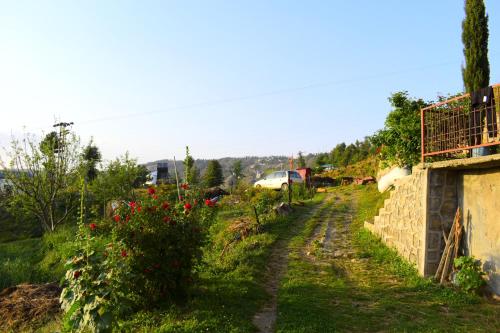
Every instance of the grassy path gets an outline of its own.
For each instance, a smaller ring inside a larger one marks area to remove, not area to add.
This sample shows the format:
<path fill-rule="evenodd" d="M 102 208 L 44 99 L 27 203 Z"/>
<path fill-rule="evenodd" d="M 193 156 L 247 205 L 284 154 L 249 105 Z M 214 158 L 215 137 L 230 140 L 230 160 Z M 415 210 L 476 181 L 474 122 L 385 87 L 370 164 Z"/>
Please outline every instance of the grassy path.
<path fill-rule="evenodd" d="M 364 220 L 374 215 L 383 199 L 374 187 L 338 188 L 331 196 L 329 204 L 325 205 L 306 221 L 304 229 L 289 242 L 289 260 L 278 290 L 276 332 L 500 332 L 500 306 L 488 303 L 481 299 L 438 286 L 426 279 L 420 278 L 413 267 L 402 260 L 361 227 Z"/>

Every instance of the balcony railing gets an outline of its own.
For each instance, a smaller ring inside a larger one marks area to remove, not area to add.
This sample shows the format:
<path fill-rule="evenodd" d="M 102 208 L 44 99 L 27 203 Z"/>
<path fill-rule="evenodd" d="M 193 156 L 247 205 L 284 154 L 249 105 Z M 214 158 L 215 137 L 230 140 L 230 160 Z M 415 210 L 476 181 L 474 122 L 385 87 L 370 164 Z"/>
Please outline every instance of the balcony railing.
<path fill-rule="evenodd" d="M 470 94 L 466 94 L 437 103 L 421 110 L 421 123 L 422 163 L 426 158 L 441 159 L 465 158 L 472 155 L 473 149 L 477 148 L 500 145 L 500 84 L 492 85 L 493 93 L 487 102 L 472 106 Z"/>

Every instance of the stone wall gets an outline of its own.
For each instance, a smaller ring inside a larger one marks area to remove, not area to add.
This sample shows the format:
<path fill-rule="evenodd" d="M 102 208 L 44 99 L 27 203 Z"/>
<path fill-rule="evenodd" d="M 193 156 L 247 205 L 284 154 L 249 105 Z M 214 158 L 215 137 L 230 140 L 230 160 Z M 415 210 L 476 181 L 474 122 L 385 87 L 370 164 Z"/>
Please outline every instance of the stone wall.
<path fill-rule="evenodd" d="M 423 166 L 414 167 L 412 175 L 399 180 L 374 221 L 365 223 L 365 227 L 379 236 L 388 245 L 396 249 L 401 256 L 416 265 L 420 274 L 429 276 L 435 273 L 445 245 L 444 235 L 448 235 L 457 209 L 460 205 L 464 229 L 463 248 L 466 255 L 471 255 L 482 261 L 482 268 L 487 274 L 488 284 L 495 293 L 500 294 L 500 154 L 493 156 L 434 163 Z"/>
<path fill-rule="evenodd" d="M 375 217 L 373 223 L 364 223 L 366 227 L 381 238 L 386 244 L 396 249 L 400 255 L 412 263 L 416 265 L 419 271 L 424 275 L 425 261 L 425 252 L 426 236 L 425 231 L 426 221 L 425 214 L 427 203 L 427 184 L 428 172 L 427 170 L 415 167 L 413 171 L 412 175 L 400 179 L 396 182 L 394 190 L 391 191 L 390 198 L 385 201 L 384 207 L 380 209 L 379 215 Z"/>
<path fill-rule="evenodd" d="M 429 170 L 428 197 L 428 203 L 427 216 L 426 241 L 426 257 L 423 275 L 431 275 L 435 273 L 438 267 L 441 256 L 445 246 L 443 230 L 447 236 L 451 228 L 458 205 L 457 188 L 457 183 L 458 175 L 456 171 L 444 170 Z"/>

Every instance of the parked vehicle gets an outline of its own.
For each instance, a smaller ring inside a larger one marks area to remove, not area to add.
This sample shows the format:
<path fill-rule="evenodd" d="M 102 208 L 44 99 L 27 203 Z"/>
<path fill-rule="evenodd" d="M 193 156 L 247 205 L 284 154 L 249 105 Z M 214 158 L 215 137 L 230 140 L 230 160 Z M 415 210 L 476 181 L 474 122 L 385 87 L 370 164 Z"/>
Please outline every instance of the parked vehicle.
<path fill-rule="evenodd" d="M 290 180 L 292 184 L 298 183 L 302 184 L 304 181 L 298 172 L 294 171 L 278 171 L 272 173 L 268 175 L 264 178 L 254 183 L 254 187 L 261 188 L 259 187 L 280 190 L 288 190 L 288 176 L 290 176 Z"/>

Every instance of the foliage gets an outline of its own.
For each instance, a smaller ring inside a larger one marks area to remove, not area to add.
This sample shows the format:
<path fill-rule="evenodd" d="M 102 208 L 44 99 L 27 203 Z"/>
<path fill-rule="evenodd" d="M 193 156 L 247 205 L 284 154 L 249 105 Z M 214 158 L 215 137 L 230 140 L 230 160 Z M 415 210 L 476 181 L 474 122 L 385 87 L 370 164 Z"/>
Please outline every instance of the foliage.
<path fill-rule="evenodd" d="M 177 203 L 168 202 L 164 196 L 157 194 L 155 188 L 150 188 L 147 195 L 139 200 L 124 204 L 116 210 L 112 219 L 80 226 L 78 248 L 74 257 L 67 264 L 64 289 L 61 295 L 61 299 L 66 315 L 66 323 L 71 330 L 83 330 L 88 329 L 104 331 L 110 330 L 115 320 L 134 309 L 145 308 L 160 301 L 185 302 L 189 288 L 193 281 L 194 267 L 201 257 L 201 247 L 204 241 L 205 229 L 214 218 L 213 203 L 201 201 L 199 196 L 189 192 L 184 185 L 186 199 Z M 111 242 L 105 245 L 103 241 L 110 238 Z"/>
<path fill-rule="evenodd" d="M 97 178 L 91 183 L 89 187 L 94 199 L 98 203 L 105 205 L 109 200 L 130 200 L 134 199 L 134 188 L 143 185 L 147 179 L 149 173 L 145 167 L 141 165 L 138 165 L 136 160 L 129 157 L 126 153 L 125 155 L 110 162 L 103 171 L 99 172 Z"/>
<path fill-rule="evenodd" d="M 420 161 L 421 140 L 420 109 L 428 105 L 423 100 L 410 98 L 407 91 L 394 93 L 389 99 L 393 109 L 388 115 L 385 122 L 385 128 L 379 131 L 372 137 L 372 141 L 376 146 L 381 147 L 380 154 L 381 160 L 385 165 L 412 166 L 416 164 Z"/>
<path fill-rule="evenodd" d="M 480 269 L 480 261 L 471 256 L 463 256 L 454 259 L 454 265 L 458 270 L 455 277 L 457 285 L 464 290 L 468 292 L 475 292 L 486 283 L 482 277 L 486 274 Z"/>
<path fill-rule="evenodd" d="M 318 166 L 325 164 L 330 163 L 337 167 L 344 167 L 348 165 L 356 163 L 365 159 L 370 155 L 374 154 L 374 147 L 369 136 L 362 141 L 355 140 L 357 141 L 353 144 L 347 145 L 344 143 L 337 144 L 335 148 L 330 152 L 329 161 L 326 160 L 326 156 L 321 154 L 317 157 L 316 164 Z"/>
<path fill-rule="evenodd" d="M 483 0 L 465 0 L 465 18 L 462 23 L 462 41 L 464 46 L 465 66 L 462 66 L 462 74 L 464 85 L 466 92 L 474 92 L 489 85 L 490 75 L 490 69 L 488 57 L 488 38 L 489 34 L 488 25 L 488 18 Z"/>
<path fill-rule="evenodd" d="M 97 163 L 100 163 L 102 159 L 102 156 L 97 146 L 93 145 L 91 141 L 84 149 L 82 154 L 84 164 L 86 171 L 86 177 L 87 181 L 93 181 L 97 176 L 98 171 L 97 168 Z"/>
<path fill-rule="evenodd" d="M 204 176 L 204 183 L 206 187 L 212 187 L 221 185 L 224 182 L 222 168 L 220 164 L 217 160 L 211 160 L 208 164 Z"/>
<path fill-rule="evenodd" d="M 298 153 L 298 168 L 305 168 L 306 166 L 306 162 L 302 152 L 300 150 Z"/>
<path fill-rule="evenodd" d="M 235 178 L 236 178 L 237 182 L 244 177 L 242 165 L 242 161 L 240 160 L 235 160 L 231 168 L 231 172 Z"/>
<path fill-rule="evenodd" d="M 76 187 L 78 183 L 81 160 L 79 141 L 77 137 L 66 129 L 62 129 L 60 133 L 51 132 L 38 144 L 34 136 L 26 135 L 22 141 L 13 139 L 11 143 L 11 149 L 8 153 L 9 164 L 0 161 L 0 165 L 4 170 L 5 176 L 14 188 L 11 199 L 16 203 L 10 205 L 12 214 L 17 214 L 21 212 L 28 212 L 36 216 L 44 231 L 53 231 L 69 217 L 76 210 L 77 202 Z"/>
<path fill-rule="evenodd" d="M 186 156 L 183 162 L 184 166 L 184 179 L 185 183 L 190 184 L 197 184 L 199 181 L 199 171 L 195 164 L 195 160 L 193 158 L 190 154 L 188 145 L 187 147 L 186 145 Z"/>

